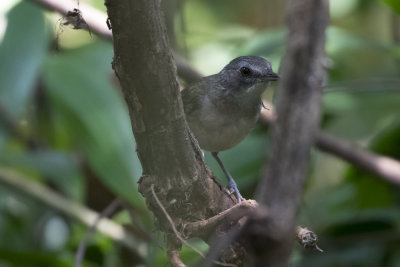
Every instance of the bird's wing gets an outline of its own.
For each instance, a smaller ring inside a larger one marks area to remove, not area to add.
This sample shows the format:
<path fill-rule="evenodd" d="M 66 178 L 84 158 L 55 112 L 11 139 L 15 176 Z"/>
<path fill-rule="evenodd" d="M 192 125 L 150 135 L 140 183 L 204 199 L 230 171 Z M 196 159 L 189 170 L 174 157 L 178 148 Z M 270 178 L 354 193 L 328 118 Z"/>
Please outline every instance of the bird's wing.
<path fill-rule="evenodd" d="M 202 89 L 201 82 L 200 82 L 193 84 L 181 91 L 181 95 L 184 107 L 184 109 L 186 116 L 189 116 L 195 112 L 200 110 L 201 108 L 201 100 L 203 97 L 205 93 Z"/>

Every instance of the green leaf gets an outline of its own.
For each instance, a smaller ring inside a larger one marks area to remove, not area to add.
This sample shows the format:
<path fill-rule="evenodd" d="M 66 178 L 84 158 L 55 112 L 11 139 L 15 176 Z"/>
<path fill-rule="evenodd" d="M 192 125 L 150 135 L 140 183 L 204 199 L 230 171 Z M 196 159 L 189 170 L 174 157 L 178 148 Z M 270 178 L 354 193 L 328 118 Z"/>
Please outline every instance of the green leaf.
<path fill-rule="evenodd" d="M 141 168 L 135 152 L 135 145 L 127 109 L 120 94 L 110 83 L 111 73 L 112 47 L 108 44 L 99 42 L 89 46 L 64 53 L 60 55 L 55 55 L 48 59 L 44 68 L 44 75 L 54 107 L 64 122 L 65 128 L 82 150 L 98 177 L 114 192 L 132 203 L 137 204 L 144 200 L 138 194 L 136 181 L 141 173 Z"/>
<path fill-rule="evenodd" d="M 0 102 L 9 114 L 15 118 L 20 117 L 26 110 L 28 102 L 32 94 L 32 90 L 39 70 L 43 61 L 48 46 L 49 36 L 45 24 L 43 13 L 39 7 L 26 1 L 23 1 L 12 9 L 8 15 L 8 25 L 3 42 L 0 46 Z"/>
<path fill-rule="evenodd" d="M 398 0 L 382 0 L 387 4 L 398 14 L 400 14 L 400 1 Z"/>

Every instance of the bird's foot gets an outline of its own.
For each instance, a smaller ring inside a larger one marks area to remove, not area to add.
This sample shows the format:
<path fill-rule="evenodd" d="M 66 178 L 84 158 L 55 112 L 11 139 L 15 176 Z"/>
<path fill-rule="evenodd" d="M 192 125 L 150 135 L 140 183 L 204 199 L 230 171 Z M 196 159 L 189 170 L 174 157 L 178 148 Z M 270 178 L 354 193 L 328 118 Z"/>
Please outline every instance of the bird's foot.
<path fill-rule="evenodd" d="M 229 189 L 230 194 L 236 193 L 235 194 L 238 200 L 238 203 L 240 203 L 240 202 L 245 200 L 240 193 L 238 188 L 235 182 L 230 182 L 227 187 L 228 191 Z"/>

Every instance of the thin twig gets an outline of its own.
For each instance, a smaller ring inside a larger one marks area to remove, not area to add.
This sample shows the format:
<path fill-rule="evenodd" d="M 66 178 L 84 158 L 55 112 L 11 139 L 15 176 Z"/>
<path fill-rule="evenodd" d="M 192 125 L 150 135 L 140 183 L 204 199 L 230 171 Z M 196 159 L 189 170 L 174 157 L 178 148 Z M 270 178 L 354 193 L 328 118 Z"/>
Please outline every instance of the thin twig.
<path fill-rule="evenodd" d="M 199 250 L 190 244 L 184 239 L 182 238 L 180 234 L 177 230 L 173 221 L 159 199 L 158 198 L 154 190 L 154 184 L 152 184 L 151 187 L 151 189 L 153 196 L 160 208 L 163 212 L 169 222 L 174 233 L 179 240 L 188 247 L 190 248 L 198 254 L 203 258 L 206 259 L 206 256 Z M 225 263 L 217 261 L 212 261 L 216 264 L 223 266 L 231 266 L 236 267 L 236 265 L 235 264 Z"/>
<path fill-rule="evenodd" d="M 210 218 L 203 220 L 190 223 L 184 225 L 184 234 L 188 233 L 188 237 L 195 236 L 205 237 L 210 236 L 212 232 L 214 232 L 218 225 L 224 222 L 229 222 L 230 225 L 238 224 L 241 219 L 247 216 L 258 208 L 258 203 L 254 200 L 245 200 L 228 209 Z"/>
<path fill-rule="evenodd" d="M 101 220 L 105 218 L 110 216 L 118 208 L 122 205 L 122 201 L 118 198 L 114 200 L 99 214 L 97 218 L 93 223 L 87 230 L 84 236 L 79 243 L 78 249 L 76 254 L 75 267 L 80 267 L 82 264 L 89 239 L 91 238 Z"/>
<path fill-rule="evenodd" d="M 79 3 L 79 9 L 85 21 L 90 28 L 90 30 L 98 36 L 106 40 L 111 41 L 112 39 L 112 34 L 106 25 L 107 15 L 103 12 L 92 7 L 84 3 Z M 66 16 L 70 12 L 74 10 L 77 6 L 77 2 L 70 0 L 62 0 L 64 1 L 56 0 L 28 0 L 30 1 L 52 11 L 59 12 L 62 16 Z"/>

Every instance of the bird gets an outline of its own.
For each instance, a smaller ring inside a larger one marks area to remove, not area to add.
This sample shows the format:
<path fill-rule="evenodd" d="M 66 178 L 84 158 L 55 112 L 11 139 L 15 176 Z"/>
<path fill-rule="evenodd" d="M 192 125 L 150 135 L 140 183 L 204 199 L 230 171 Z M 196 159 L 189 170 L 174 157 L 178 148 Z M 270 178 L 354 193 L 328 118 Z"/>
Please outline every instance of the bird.
<path fill-rule="evenodd" d="M 244 199 L 238 189 L 236 182 L 228 171 L 224 166 L 218 155 L 219 152 L 227 150 L 235 146 L 245 138 L 256 124 L 262 107 L 262 102 L 261 97 L 271 81 L 277 81 L 280 76 L 273 71 L 270 62 L 263 58 L 258 56 L 240 56 L 229 62 L 219 73 L 204 77 L 183 89 L 181 93 L 185 116 L 190 129 L 197 140 L 201 149 L 210 152 L 220 166 L 228 180 L 227 188 L 232 195 L 234 192 L 239 203 Z"/>

